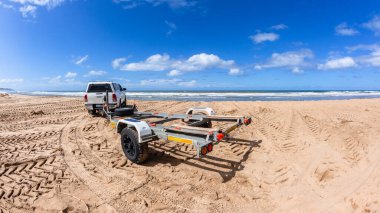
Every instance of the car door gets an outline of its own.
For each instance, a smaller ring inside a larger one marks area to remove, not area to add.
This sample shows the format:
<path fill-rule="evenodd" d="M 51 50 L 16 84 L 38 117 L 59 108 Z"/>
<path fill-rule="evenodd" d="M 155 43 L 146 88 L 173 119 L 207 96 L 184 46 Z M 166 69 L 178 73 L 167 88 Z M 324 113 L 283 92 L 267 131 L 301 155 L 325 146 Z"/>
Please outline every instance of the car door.
<path fill-rule="evenodd" d="M 123 91 L 123 87 L 119 84 L 118 84 L 120 88 L 121 94 L 121 98 L 122 96 L 121 100 L 124 101 L 125 100 L 126 102 L 126 93 L 127 92 Z"/>

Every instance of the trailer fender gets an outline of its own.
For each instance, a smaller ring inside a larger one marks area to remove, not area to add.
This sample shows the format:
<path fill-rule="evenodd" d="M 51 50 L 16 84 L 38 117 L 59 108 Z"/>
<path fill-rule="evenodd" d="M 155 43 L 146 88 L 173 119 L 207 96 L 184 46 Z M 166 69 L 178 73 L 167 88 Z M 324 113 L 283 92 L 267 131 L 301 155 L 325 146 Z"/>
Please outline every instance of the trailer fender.
<path fill-rule="evenodd" d="M 116 128 L 118 133 L 119 133 L 125 128 L 131 128 L 136 130 L 138 134 L 139 139 L 139 143 L 143 142 L 141 138 L 144 136 L 148 136 L 152 135 L 152 131 L 150 127 L 145 121 L 141 121 L 136 119 L 130 118 L 126 118 L 128 119 L 122 119 L 117 122 Z"/>
<path fill-rule="evenodd" d="M 210 115 L 214 115 L 216 114 L 214 110 L 212 108 L 208 107 L 191 107 L 193 108 L 189 108 L 186 113 L 187 115 L 192 114 L 201 114 Z"/>

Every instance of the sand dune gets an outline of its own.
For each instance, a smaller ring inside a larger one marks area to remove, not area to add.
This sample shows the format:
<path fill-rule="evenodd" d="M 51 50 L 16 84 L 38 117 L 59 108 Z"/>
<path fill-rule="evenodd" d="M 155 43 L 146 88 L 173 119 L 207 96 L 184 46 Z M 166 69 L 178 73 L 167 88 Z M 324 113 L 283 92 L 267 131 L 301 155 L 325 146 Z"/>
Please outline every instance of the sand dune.
<path fill-rule="evenodd" d="M 84 109 L 82 99 L 58 97 L 35 97 L 10 95 L 0 97 L 0 212 L 152 212 L 156 211 L 171 212 L 306 212 L 367 212 L 380 211 L 380 99 L 335 101 L 281 102 L 209 102 L 135 101 L 141 110 L 183 113 L 190 106 L 210 106 L 223 115 L 250 115 L 253 119 L 253 124 L 235 131 L 231 136 L 231 140 L 222 142 L 205 158 L 195 159 L 193 147 L 181 144 L 156 142 L 150 144 L 150 159 L 143 165 L 132 164 L 124 157 L 119 142 L 119 137 L 104 118 L 90 116 Z"/>

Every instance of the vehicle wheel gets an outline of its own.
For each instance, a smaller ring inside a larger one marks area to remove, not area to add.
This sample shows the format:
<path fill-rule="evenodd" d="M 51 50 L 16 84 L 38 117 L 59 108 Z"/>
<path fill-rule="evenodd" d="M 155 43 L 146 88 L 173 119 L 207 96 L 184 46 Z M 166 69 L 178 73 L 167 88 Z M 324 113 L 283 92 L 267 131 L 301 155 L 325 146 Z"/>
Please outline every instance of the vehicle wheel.
<path fill-rule="evenodd" d="M 122 101 L 120 105 L 122 108 L 126 107 L 126 102 L 127 104 L 126 97 L 123 102 Z"/>
<path fill-rule="evenodd" d="M 118 108 L 114 110 L 115 115 L 118 116 L 124 116 L 133 115 L 134 113 L 134 109 L 132 108 Z"/>
<path fill-rule="evenodd" d="M 145 161 L 148 157 L 148 143 L 139 143 L 138 137 L 138 133 L 134 130 L 129 128 L 124 128 L 121 133 L 121 143 L 123 151 L 127 158 L 131 161 L 135 163 L 139 164 Z"/>
<path fill-rule="evenodd" d="M 88 110 L 88 113 L 91 115 L 95 116 L 96 114 L 96 110 Z"/>

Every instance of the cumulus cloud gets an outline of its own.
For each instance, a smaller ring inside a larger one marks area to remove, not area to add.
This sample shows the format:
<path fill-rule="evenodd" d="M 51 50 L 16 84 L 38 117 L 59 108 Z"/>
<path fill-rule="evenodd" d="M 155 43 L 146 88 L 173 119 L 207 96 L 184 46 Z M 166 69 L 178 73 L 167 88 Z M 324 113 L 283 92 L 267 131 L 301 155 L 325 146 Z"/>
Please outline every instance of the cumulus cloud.
<path fill-rule="evenodd" d="M 175 79 L 151 79 L 141 80 L 140 83 L 141 86 L 164 86 L 166 87 L 173 86 L 188 87 L 192 87 L 196 86 L 197 81 L 195 80 L 185 81 L 181 79 L 173 78 Z"/>
<path fill-rule="evenodd" d="M 105 71 L 100 70 L 96 71 L 97 70 L 92 70 L 88 72 L 84 77 L 95 76 L 102 76 L 108 73 Z"/>
<path fill-rule="evenodd" d="M 75 78 L 77 75 L 77 73 L 73 72 L 67 72 L 65 76 L 65 78 Z"/>
<path fill-rule="evenodd" d="M 78 81 L 73 78 L 66 78 L 66 76 L 58 75 L 59 76 L 49 77 L 44 77 L 43 80 L 48 80 L 46 81 L 50 84 L 56 85 L 85 85 L 85 83 Z"/>
<path fill-rule="evenodd" d="M 172 70 L 166 75 L 171 76 L 177 76 L 182 75 L 182 72 L 181 72 L 177 70 Z"/>
<path fill-rule="evenodd" d="M 307 64 L 305 59 L 309 59 L 313 58 L 313 53 L 311 50 L 307 49 L 300 49 L 302 50 L 295 51 L 291 51 L 280 53 L 273 53 L 271 57 L 268 59 L 266 63 L 260 64 L 255 65 L 255 69 L 259 70 L 269 68 L 287 68 L 291 70 L 296 73 L 300 73 L 301 71 L 301 67 L 306 66 Z"/>
<path fill-rule="evenodd" d="M 335 31 L 337 35 L 347 36 L 351 36 L 359 34 L 359 32 L 355 29 L 348 26 L 347 23 L 342 23 L 340 24 L 335 27 Z"/>
<path fill-rule="evenodd" d="M 277 24 L 279 25 L 275 25 L 271 27 L 271 29 L 278 30 L 283 30 L 288 28 L 288 26 L 284 24 Z"/>
<path fill-rule="evenodd" d="M 250 38 L 253 42 L 258 43 L 260 43 L 268 41 L 272 42 L 278 40 L 280 36 L 278 34 L 272 33 L 258 33 L 254 35 L 249 36 L 251 37 Z"/>
<path fill-rule="evenodd" d="M 197 3 L 196 1 L 184 0 L 114 0 L 115 3 L 122 4 L 124 9 L 130 9 L 135 8 L 139 6 L 148 4 L 153 6 L 155 7 L 163 5 L 167 5 L 169 8 L 174 9 L 187 8 L 195 6 Z"/>
<path fill-rule="evenodd" d="M 124 58 L 117 58 L 112 61 L 112 67 L 115 69 L 119 69 L 122 65 L 127 59 L 128 58 L 126 58 L 122 57 Z"/>
<path fill-rule="evenodd" d="M 354 46 L 353 46 L 346 48 L 351 52 L 359 52 L 362 54 L 356 57 L 355 56 L 355 61 L 362 66 L 379 67 L 380 67 L 380 45 L 376 44 L 362 44 Z"/>
<path fill-rule="evenodd" d="M 2 78 L 4 79 L 0 79 L 0 83 L 21 83 L 25 80 L 24 79 L 20 78 L 12 78 L 14 79 L 6 78 Z"/>
<path fill-rule="evenodd" d="M 376 16 L 374 17 L 369 21 L 363 24 L 364 27 L 374 32 L 376 36 L 379 36 L 380 34 L 380 16 Z"/>
<path fill-rule="evenodd" d="M 231 75 L 239 75 L 244 73 L 238 68 L 232 68 L 230 69 L 228 74 Z"/>
<path fill-rule="evenodd" d="M 0 2 L 0 5 L 6 8 L 11 8 L 9 9 L 17 8 L 21 14 L 24 18 L 35 18 L 36 16 L 37 9 L 40 7 L 44 7 L 50 10 L 60 5 L 66 1 L 64 0 L 7 0 L 7 4 Z"/>
<path fill-rule="evenodd" d="M 233 60 L 224 60 L 216 55 L 212 54 L 200 53 L 201 54 L 196 54 L 188 58 L 183 60 L 179 59 L 173 59 L 167 54 L 156 54 L 149 57 L 144 61 L 129 63 L 123 65 L 119 67 L 120 70 L 127 71 L 169 71 L 169 70 L 173 71 L 170 75 L 177 75 L 180 73 L 192 71 L 199 71 L 212 68 L 229 69 L 233 67 L 235 63 Z"/>
<path fill-rule="evenodd" d="M 355 61 L 352 57 L 347 57 L 349 56 L 335 59 L 331 59 L 327 61 L 323 64 L 320 64 L 318 65 L 318 69 L 324 70 L 337 69 L 349 68 L 356 67 L 357 65 Z"/>
<path fill-rule="evenodd" d="M 80 65 L 88 60 L 88 55 L 84 55 L 86 56 L 80 56 L 75 59 L 74 62 L 76 65 Z"/>
<path fill-rule="evenodd" d="M 32 17 L 34 18 L 36 17 L 36 13 L 37 7 L 35 6 L 30 5 L 26 5 L 21 7 L 20 6 L 19 10 L 24 18 Z"/>

